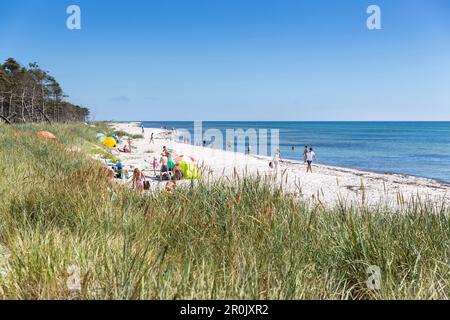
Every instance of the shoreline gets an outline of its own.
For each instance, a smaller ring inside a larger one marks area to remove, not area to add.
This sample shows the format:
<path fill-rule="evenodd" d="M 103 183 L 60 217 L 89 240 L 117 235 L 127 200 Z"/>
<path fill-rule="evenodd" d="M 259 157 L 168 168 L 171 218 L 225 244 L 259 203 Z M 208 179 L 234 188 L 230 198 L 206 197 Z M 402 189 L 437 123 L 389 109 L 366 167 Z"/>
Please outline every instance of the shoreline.
<path fill-rule="evenodd" d="M 435 179 L 423 176 L 418 175 L 406 174 L 394 172 L 381 171 L 360 169 L 359 168 L 343 167 L 334 165 L 319 163 L 315 163 L 314 166 L 320 167 L 343 172 L 352 173 L 356 173 L 375 174 L 382 175 L 395 176 L 407 179 L 407 178 L 420 179 L 432 183 L 442 185 L 446 187 L 450 187 L 450 182 L 443 180 Z M 304 165 L 301 161 L 288 158 L 281 160 L 282 162 L 295 165 Z M 250 156 L 258 158 L 262 160 L 271 161 L 272 157 L 263 156 L 255 154 Z"/>
<path fill-rule="evenodd" d="M 373 174 L 391 176 L 395 176 L 400 178 L 409 179 L 419 179 L 425 182 L 427 181 L 431 183 L 441 185 L 445 187 L 450 187 L 450 183 L 444 180 L 435 179 L 423 176 L 418 175 L 406 174 L 401 173 L 384 171 L 368 170 L 356 168 L 346 167 L 334 166 L 336 165 L 323 164 L 318 164 L 314 165 L 319 166 L 333 170 L 350 173 L 356 173 L 356 172 L 360 173 Z M 301 164 L 301 162 L 296 160 L 288 159 L 282 161 L 286 162 L 290 162 L 293 164 Z"/>
<path fill-rule="evenodd" d="M 316 163 L 317 166 L 329 167 L 330 169 L 343 170 L 347 170 L 345 169 L 356 171 L 371 173 L 386 175 L 395 175 L 407 178 L 409 177 L 414 178 L 419 178 L 427 180 L 433 183 L 441 184 L 450 187 L 450 180 L 445 180 L 434 177 L 430 177 L 418 174 L 405 173 L 386 170 L 376 170 L 368 168 L 362 168 L 342 166 L 338 164 L 334 164 Z M 410 121 L 276 121 L 274 122 L 287 123 L 293 122 L 295 123 L 299 122 L 310 123 L 450 123 L 450 121 L 441 120 L 437 121 L 418 121 L 412 120 Z M 148 122 L 157 122 L 164 123 L 173 121 L 161 120 L 156 121 L 111 121 L 111 123 L 124 124 L 130 123 L 138 125 Z M 302 162 L 293 158 L 284 158 L 283 161 L 287 162 L 291 162 L 294 164 L 301 164 Z M 254 154 L 251 156 L 265 158 L 270 160 L 273 158 L 262 155 Z M 258 122 L 263 122 L 271 123 L 275 121 L 265 121 L 255 120 Z M 207 122 L 222 122 L 217 120 L 204 121 Z M 148 129 L 162 129 L 155 127 L 148 127 Z M 230 121 L 233 122 L 240 122 L 247 123 L 247 121 Z M 232 151 L 235 152 L 242 153 L 239 151 Z"/>
<path fill-rule="evenodd" d="M 236 172 L 246 175 L 260 175 L 272 178 L 274 185 L 279 184 L 288 192 L 304 200 L 311 200 L 331 205 L 338 201 L 347 200 L 361 202 L 371 205 L 376 205 L 382 203 L 392 205 L 400 205 L 404 201 L 411 199 L 431 200 L 437 203 L 449 203 L 450 184 L 429 178 L 395 173 L 381 173 L 364 170 L 320 164 L 313 164 L 313 173 L 306 174 L 306 169 L 301 161 L 285 159 L 280 163 L 278 172 L 268 166 L 271 157 L 246 154 L 228 150 L 216 149 L 177 142 L 158 136 L 168 131 L 158 128 L 145 128 L 144 138 L 133 140 L 133 152 L 129 154 L 114 152 L 114 156 L 119 157 L 125 166 L 131 169 L 137 167 L 144 170 L 146 174 L 150 173 L 150 160 L 155 156 L 158 160 L 163 145 L 176 150 L 179 154 L 194 155 L 199 161 L 207 166 L 206 178 L 216 180 L 222 177 L 231 177 Z M 140 122 L 109 122 L 114 129 L 127 132 L 131 134 L 141 134 Z M 149 176 L 153 189 L 161 189 L 165 184 L 154 180 L 152 171 Z M 155 143 L 150 146 L 150 136 L 153 131 L 155 135 Z M 186 182 L 181 180 L 181 184 Z"/>

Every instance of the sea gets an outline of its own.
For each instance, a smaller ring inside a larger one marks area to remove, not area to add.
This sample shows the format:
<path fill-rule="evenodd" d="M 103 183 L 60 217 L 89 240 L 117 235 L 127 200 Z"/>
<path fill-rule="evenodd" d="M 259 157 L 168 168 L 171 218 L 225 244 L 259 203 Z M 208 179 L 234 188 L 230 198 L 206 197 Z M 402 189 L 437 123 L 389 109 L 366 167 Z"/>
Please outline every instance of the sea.
<path fill-rule="evenodd" d="M 224 137 L 223 148 L 227 148 L 227 142 L 225 138 L 227 129 L 257 129 L 268 129 L 268 148 L 270 152 L 271 130 L 279 129 L 279 147 L 282 158 L 286 159 L 302 161 L 304 146 L 312 147 L 315 151 L 318 159 L 321 164 L 364 170 L 382 173 L 394 173 L 429 178 L 450 184 L 450 122 L 282 122 L 206 121 L 201 123 L 203 132 L 209 129 L 217 129 L 221 131 Z M 193 136 L 194 128 L 194 121 L 142 121 L 144 127 L 152 128 L 187 129 Z M 258 153 L 258 148 L 252 146 L 252 152 Z M 234 149 L 238 142 L 234 141 Z M 247 138 L 246 145 L 250 143 Z"/>

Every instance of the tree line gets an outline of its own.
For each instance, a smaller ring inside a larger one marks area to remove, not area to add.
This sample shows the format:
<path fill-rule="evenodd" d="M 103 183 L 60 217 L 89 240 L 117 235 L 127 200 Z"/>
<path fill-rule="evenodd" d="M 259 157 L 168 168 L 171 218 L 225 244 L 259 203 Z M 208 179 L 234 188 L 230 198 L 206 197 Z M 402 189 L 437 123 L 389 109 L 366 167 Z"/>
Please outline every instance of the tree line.
<path fill-rule="evenodd" d="M 5 122 L 9 124 L 16 123 L 39 122 L 45 121 L 50 123 L 55 122 L 86 121 L 89 115 L 89 109 L 71 103 L 66 100 L 68 97 L 63 91 L 60 85 L 53 76 L 46 71 L 42 70 L 36 63 L 31 63 L 26 67 L 22 66 L 14 58 L 10 58 L 0 65 L 0 122 Z"/>

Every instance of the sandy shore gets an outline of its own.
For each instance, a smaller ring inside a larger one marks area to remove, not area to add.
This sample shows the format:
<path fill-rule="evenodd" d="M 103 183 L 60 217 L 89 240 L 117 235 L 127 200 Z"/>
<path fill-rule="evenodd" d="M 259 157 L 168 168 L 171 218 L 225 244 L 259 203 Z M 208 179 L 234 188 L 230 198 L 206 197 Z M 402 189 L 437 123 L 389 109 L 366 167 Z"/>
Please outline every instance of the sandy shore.
<path fill-rule="evenodd" d="M 383 174 L 317 164 L 313 166 L 314 173 L 306 173 L 306 166 L 302 163 L 289 160 L 281 162 L 277 171 L 269 167 L 270 159 L 262 157 L 192 145 L 169 140 L 165 134 L 165 130 L 154 128 L 145 128 L 144 139 L 133 139 L 133 152 L 128 154 L 112 151 L 130 169 L 137 167 L 143 170 L 149 178 L 154 189 L 164 188 L 165 184 L 158 181 L 151 170 L 151 162 L 154 156 L 159 160 L 163 146 L 174 149 L 178 154 L 191 155 L 195 156 L 200 164 L 207 168 L 204 178 L 208 179 L 231 178 L 236 172 L 240 175 L 256 175 L 265 176 L 273 180 L 274 185 L 282 184 L 285 191 L 293 194 L 303 200 L 318 202 L 327 205 L 333 205 L 339 200 L 362 202 L 372 205 L 383 203 L 390 205 L 397 205 L 402 202 L 418 196 L 423 200 L 431 200 L 437 203 L 450 202 L 450 185 L 428 179 L 394 174 Z M 142 134 L 138 123 L 113 123 L 114 128 L 133 134 Z M 154 143 L 150 145 L 150 135 L 154 133 Z"/>

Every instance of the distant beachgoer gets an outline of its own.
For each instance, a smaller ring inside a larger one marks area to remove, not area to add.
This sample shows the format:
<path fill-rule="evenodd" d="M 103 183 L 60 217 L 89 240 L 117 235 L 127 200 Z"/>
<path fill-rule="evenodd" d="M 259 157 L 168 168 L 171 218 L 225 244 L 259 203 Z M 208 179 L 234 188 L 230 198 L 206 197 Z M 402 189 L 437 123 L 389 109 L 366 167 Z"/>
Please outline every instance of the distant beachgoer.
<path fill-rule="evenodd" d="M 130 137 L 127 139 L 128 144 L 130 151 L 132 148 L 132 139 Z"/>
<path fill-rule="evenodd" d="M 144 190 L 144 185 L 145 177 L 143 173 L 137 168 L 135 168 L 133 172 L 132 184 L 134 189 L 140 191 L 138 192 L 143 192 Z"/>
<path fill-rule="evenodd" d="M 292 146 L 291 150 L 292 149 L 293 152 L 295 150 L 295 146 Z"/>
<path fill-rule="evenodd" d="M 247 150 L 248 154 L 251 154 L 251 146 L 249 143 Z"/>
<path fill-rule="evenodd" d="M 203 147 L 207 146 L 206 145 L 206 140 L 203 140 Z"/>
<path fill-rule="evenodd" d="M 143 136 L 145 132 L 144 127 L 145 126 L 141 125 L 142 133 Z"/>
<path fill-rule="evenodd" d="M 307 162 L 308 147 L 306 144 L 303 152 L 303 158 L 305 165 Z"/>
<path fill-rule="evenodd" d="M 272 167 L 276 170 L 278 170 L 278 166 L 281 159 L 280 158 L 280 153 L 278 152 L 276 152 L 273 158 L 272 163 Z"/>
<path fill-rule="evenodd" d="M 307 165 L 307 172 L 311 172 L 312 174 L 312 164 L 313 160 L 317 160 L 315 152 L 314 153 L 313 148 L 309 148 L 309 151 L 307 153 L 307 159 L 306 157 Z"/>
<path fill-rule="evenodd" d="M 227 146 L 228 150 L 231 150 L 231 142 L 229 139 L 227 142 Z"/>
<path fill-rule="evenodd" d="M 154 134 L 152 131 L 150 139 L 150 144 L 153 144 L 154 142 Z"/>
<path fill-rule="evenodd" d="M 153 157 L 152 166 L 155 177 L 156 175 L 156 169 L 158 165 L 158 162 L 156 157 Z"/>

